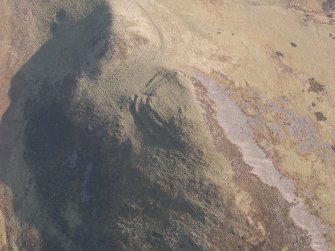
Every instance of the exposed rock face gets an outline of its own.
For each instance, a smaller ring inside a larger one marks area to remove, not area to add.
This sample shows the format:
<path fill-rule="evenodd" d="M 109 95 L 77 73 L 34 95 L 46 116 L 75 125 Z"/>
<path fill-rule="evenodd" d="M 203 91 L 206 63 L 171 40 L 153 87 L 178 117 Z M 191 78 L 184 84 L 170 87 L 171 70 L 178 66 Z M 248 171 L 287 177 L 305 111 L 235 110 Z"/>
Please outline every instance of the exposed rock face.
<path fill-rule="evenodd" d="M 6 35 L 0 42 L 2 46 L 0 64 L 5 69 L 0 77 L 0 96 L 8 92 L 10 102 L 0 101 L 1 124 L 0 131 L 0 251 L 127 250 L 331 250 L 335 247 L 334 216 L 335 205 L 330 194 L 333 188 L 334 138 L 332 123 L 335 118 L 328 108 L 334 106 L 331 66 L 332 56 L 320 58 L 335 49 L 331 1 L 288 1 L 274 0 L 262 1 L 132 1 L 97 0 L 55 1 L 14 1 L 0 4 L 0 16 L 0 31 Z M 21 24 L 15 16 L 25 16 Z"/>
<path fill-rule="evenodd" d="M 335 1 L 333 0 L 325 0 L 327 1 L 323 1 L 322 5 L 324 10 L 327 11 L 331 11 L 335 9 Z"/>

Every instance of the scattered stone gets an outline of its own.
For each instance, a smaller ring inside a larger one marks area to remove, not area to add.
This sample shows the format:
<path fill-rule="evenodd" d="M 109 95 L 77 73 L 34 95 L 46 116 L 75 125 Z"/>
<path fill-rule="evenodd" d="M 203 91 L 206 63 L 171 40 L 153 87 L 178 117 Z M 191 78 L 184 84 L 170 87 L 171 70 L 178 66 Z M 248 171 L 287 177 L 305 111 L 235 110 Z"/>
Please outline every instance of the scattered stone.
<path fill-rule="evenodd" d="M 297 47 L 297 44 L 293 42 L 290 43 L 292 47 Z"/>
<path fill-rule="evenodd" d="M 312 106 L 315 107 L 316 106 L 315 102 L 312 102 Z"/>
<path fill-rule="evenodd" d="M 284 54 L 280 51 L 276 51 L 275 53 L 277 56 L 278 57 L 284 57 Z"/>
<path fill-rule="evenodd" d="M 310 92 L 320 93 L 325 91 L 325 89 L 324 85 L 321 84 L 313 78 L 310 78 L 308 81 L 310 85 L 309 89 L 307 90 Z"/>
<path fill-rule="evenodd" d="M 331 145 L 331 148 L 334 152 L 335 154 L 335 145 Z"/>
<path fill-rule="evenodd" d="M 323 114 L 322 112 L 315 112 L 314 114 L 316 117 L 318 121 L 326 121 L 327 119 Z"/>

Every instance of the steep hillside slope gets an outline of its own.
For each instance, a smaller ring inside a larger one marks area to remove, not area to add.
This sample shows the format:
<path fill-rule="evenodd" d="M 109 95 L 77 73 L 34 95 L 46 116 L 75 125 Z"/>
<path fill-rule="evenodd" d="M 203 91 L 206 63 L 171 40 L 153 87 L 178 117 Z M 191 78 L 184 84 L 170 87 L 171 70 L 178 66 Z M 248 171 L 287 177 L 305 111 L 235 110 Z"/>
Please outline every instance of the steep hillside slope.
<path fill-rule="evenodd" d="M 334 250 L 335 243 L 334 169 L 335 165 L 334 100 L 335 91 L 334 80 L 335 21 L 333 1 L 278 0 L 256 1 L 225 0 L 219 1 L 187 0 L 183 1 L 133 0 L 126 1 L 104 0 L 48 1 L 35 0 L 31 1 L 4 1 L 0 3 L 0 213 L 0 250 L 231 250 Z"/>

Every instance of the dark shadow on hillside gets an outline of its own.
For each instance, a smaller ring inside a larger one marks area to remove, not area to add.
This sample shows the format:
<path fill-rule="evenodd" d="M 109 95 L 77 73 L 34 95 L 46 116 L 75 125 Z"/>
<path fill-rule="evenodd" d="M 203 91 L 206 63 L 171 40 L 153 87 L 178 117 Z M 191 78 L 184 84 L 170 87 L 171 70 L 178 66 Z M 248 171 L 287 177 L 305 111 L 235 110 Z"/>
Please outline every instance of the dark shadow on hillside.
<path fill-rule="evenodd" d="M 113 21 L 106 6 L 100 6 L 78 23 L 73 23 L 64 10 L 56 13 L 56 23 L 52 23 L 50 28 L 54 35 L 22 68 L 13 78 L 10 92 L 11 104 L 2 121 L 0 129 L 1 146 L 2 150 L 0 154 L 12 157 L 7 159 L 5 167 L 1 167 L 2 175 L 14 194 L 14 215 L 23 223 L 18 233 L 19 250 L 45 251 L 76 250 L 99 251 L 122 250 L 205 250 L 212 244 L 216 247 L 225 247 L 229 250 L 239 250 L 242 246 L 250 250 L 250 245 L 233 230 L 228 210 L 223 203 L 217 186 L 209 181 L 204 173 L 209 164 L 202 158 L 203 152 L 195 146 L 176 137 L 181 129 L 177 126 L 166 130 L 171 124 L 163 124 L 162 128 L 155 126 L 148 132 L 148 126 L 144 120 L 155 110 L 149 111 L 140 106 L 138 111 L 131 111 L 137 116 L 134 128 L 150 140 L 142 140 L 140 149 L 135 153 L 131 139 L 121 139 L 122 127 L 118 125 L 117 116 L 105 118 L 95 115 L 96 102 L 81 97 L 77 102 L 73 97 L 76 89 L 81 83 L 77 81 L 79 76 L 86 73 L 92 80 L 92 85 L 99 70 L 99 61 L 106 51 L 107 41 L 113 38 L 109 31 Z M 39 204 L 35 209 L 29 196 L 31 183 L 35 185 Z M 23 179 L 24 184 L 18 184 L 16 175 L 22 172 L 30 172 L 31 182 Z M 43 241 L 41 249 L 36 234 L 31 230 L 36 227 Z M 24 161 L 20 162 L 20 140 L 14 140 L 18 137 L 22 139 L 23 157 Z"/>
<path fill-rule="evenodd" d="M 54 171 L 57 156 L 61 155 L 60 151 L 66 151 L 72 142 L 73 127 L 65 113 L 70 98 L 76 85 L 76 77 L 83 73 L 93 79 L 97 74 L 99 67 L 99 60 L 105 55 L 111 36 L 112 17 L 108 6 L 100 5 L 78 22 L 74 22 L 63 9 L 56 16 L 57 24 L 51 22 L 50 27 L 53 34 L 52 38 L 43 45 L 24 65 L 12 79 L 9 95 L 11 100 L 11 104 L 2 118 L 0 128 L 0 158 L 3 162 L 0 168 L 1 177 L 13 193 L 14 215 L 22 222 L 21 227 L 26 229 L 17 232 L 19 250 L 39 250 L 38 237 L 30 234 L 30 226 L 36 227 L 43 236 L 50 239 L 43 243 L 43 250 L 65 250 L 56 238 L 51 242 L 52 236 L 46 231 L 48 220 L 57 221 L 58 202 L 56 197 L 66 197 L 68 192 L 65 179 L 71 179 L 73 174 L 68 171 L 61 176 L 60 172 Z M 29 188 L 32 182 L 36 183 L 37 196 L 43 205 L 41 212 L 36 212 L 29 197 Z M 61 224 L 57 223 L 58 231 L 63 239 L 68 242 L 67 232 L 62 233 Z M 22 141 L 24 148 L 23 152 L 24 162 L 22 160 Z M 51 191 L 57 188 L 61 189 L 53 194 Z M 9 218 L 11 212 L 4 212 Z M 7 231 L 8 239 L 12 238 Z M 48 219 L 42 219 L 47 214 Z"/>

